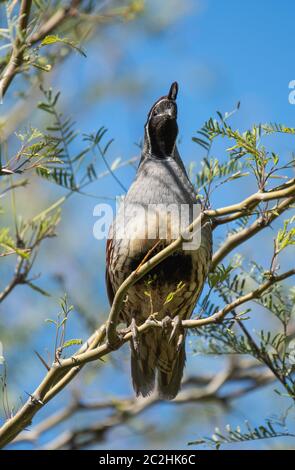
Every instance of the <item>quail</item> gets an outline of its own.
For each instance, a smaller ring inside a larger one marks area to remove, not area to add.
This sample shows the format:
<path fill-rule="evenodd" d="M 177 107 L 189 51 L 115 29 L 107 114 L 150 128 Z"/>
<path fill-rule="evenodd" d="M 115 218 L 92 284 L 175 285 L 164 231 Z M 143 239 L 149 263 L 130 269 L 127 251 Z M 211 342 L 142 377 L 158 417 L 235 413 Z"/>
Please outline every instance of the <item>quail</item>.
<path fill-rule="evenodd" d="M 145 261 L 171 243 L 177 237 L 175 226 L 179 227 L 179 221 L 171 208 L 187 207 L 189 213 L 187 222 L 191 223 L 194 217 L 192 208 L 198 205 L 195 190 L 188 177 L 183 163 L 177 150 L 176 141 L 178 133 L 176 100 L 178 92 L 178 84 L 174 81 L 167 95 L 159 98 L 151 108 L 145 125 L 143 148 L 135 180 L 130 187 L 110 229 L 106 250 L 106 283 L 109 300 L 111 305 L 116 292 L 124 280 Z M 210 220 L 202 223 L 199 245 L 194 249 L 186 250 L 182 247 L 155 267 L 144 277 L 129 288 L 120 313 L 120 322 L 126 323 L 133 333 L 131 344 L 131 370 L 133 386 L 137 395 L 148 396 L 155 388 L 162 399 L 174 399 L 180 388 L 185 362 L 185 332 L 181 326 L 181 320 L 190 318 L 201 292 L 210 268 L 212 249 L 212 239 Z M 155 318 L 162 322 L 163 328 L 151 328 L 139 336 L 136 333 L 137 327 L 150 318 Z"/>

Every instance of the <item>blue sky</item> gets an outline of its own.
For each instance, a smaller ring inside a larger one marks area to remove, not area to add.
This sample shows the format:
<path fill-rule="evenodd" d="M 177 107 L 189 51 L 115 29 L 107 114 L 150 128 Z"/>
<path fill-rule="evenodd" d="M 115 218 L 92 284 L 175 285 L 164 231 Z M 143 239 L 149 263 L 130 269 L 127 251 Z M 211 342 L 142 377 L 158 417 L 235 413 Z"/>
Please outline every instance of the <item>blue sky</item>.
<path fill-rule="evenodd" d="M 261 0 L 223 0 L 192 1 L 186 0 L 163 0 L 160 8 L 156 1 L 146 2 L 151 19 L 148 23 L 140 19 L 132 23 L 108 27 L 95 43 L 86 46 L 87 58 L 75 54 L 63 66 L 62 74 L 52 74 L 52 86 L 62 92 L 60 103 L 65 113 L 71 114 L 82 132 L 93 132 L 103 125 L 107 127 L 109 136 L 115 138 L 109 154 L 110 162 L 119 156 L 126 159 L 138 154 L 137 144 L 143 137 L 143 128 L 148 110 L 156 99 L 167 92 L 171 82 L 177 80 L 180 87 L 178 100 L 180 152 L 187 165 L 193 160 L 198 164 L 203 155 L 202 149 L 192 142 L 191 138 L 207 119 L 217 111 L 229 111 L 240 101 L 241 107 L 232 124 L 242 131 L 259 122 L 280 122 L 290 126 L 294 125 L 295 109 L 288 101 L 288 84 L 295 76 L 292 44 L 294 25 L 295 3 L 291 1 Z M 94 199 L 74 196 L 67 204 L 63 222 L 59 231 L 60 239 L 53 244 L 47 243 L 45 253 L 41 254 L 38 270 L 46 269 L 49 273 L 39 280 L 43 287 L 56 289 L 52 275 L 58 271 L 66 275 L 68 288 L 80 300 L 91 299 L 91 310 L 94 317 L 98 311 L 102 318 L 107 312 L 107 302 L 104 287 L 104 244 L 94 240 L 92 233 Z M 258 422 L 281 408 L 281 403 L 271 388 L 246 397 L 234 404 L 234 409 L 223 416 L 215 409 L 208 420 L 201 405 L 186 407 L 187 414 L 179 419 L 188 420 L 180 437 L 172 437 L 164 446 L 185 448 L 187 442 L 201 434 L 210 434 L 216 423 L 242 422 L 245 415 Z M 36 294 L 19 287 L 17 299 L 7 301 L 6 311 L 14 312 L 22 305 L 22 314 L 17 316 L 18 324 L 30 317 L 34 347 L 41 351 L 52 344 L 48 326 L 42 326 L 41 334 L 34 334 L 33 324 L 37 329 L 46 317 L 54 315 L 57 294 L 45 305 L 43 300 L 36 299 Z M 101 393 L 126 395 L 131 393 L 128 364 L 128 350 L 122 354 L 115 354 L 113 368 L 106 366 L 100 379 L 90 386 L 89 398 L 97 398 Z M 156 445 L 151 436 L 151 442 L 144 436 L 118 429 L 112 435 L 106 445 L 123 448 Z M 15 371 L 11 373 L 14 386 L 19 390 L 26 389 L 39 381 L 43 372 L 39 364 L 34 364 L 24 377 Z M 237 202 L 254 187 L 238 179 L 229 195 L 226 191 L 217 197 L 216 202 L 220 207 L 229 202 Z M 145 415 L 148 421 L 155 421 L 161 430 L 160 422 L 173 423 L 175 408 L 164 404 Z M 92 194 L 115 197 L 121 191 L 112 178 L 108 177 L 94 184 L 91 189 Z M 287 159 L 294 148 L 292 139 L 282 136 L 268 140 L 270 145 Z M 55 200 L 59 192 L 51 185 L 40 195 L 40 186 L 35 186 L 27 192 L 25 200 L 34 206 L 33 199 L 37 193 L 41 198 Z M 209 366 L 218 371 L 221 361 L 212 359 L 208 361 L 192 357 L 188 366 L 190 370 L 206 370 Z M 134 168 L 128 167 L 117 174 L 127 187 L 135 176 Z M 265 240 L 271 241 L 271 234 L 258 240 L 259 258 L 262 263 L 271 252 L 264 248 Z M 74 337 L 86 335 L 81 321 L 73 319 L 70 334 Z M 36 421 L 60 406 L 67 395 L 65 390 Z M 161 29 L 162 10 L 166 16 L 171 4 L 175 6 L 171 21 Z M 247 246 L 244 251 L 250 258 L 257 254 L 256 249 Z M 22 352 L 24 358 L 32 358 L 32 345 Z M 32 320 L 31 310 L 44 312 Z M 11 361 L 21 352 L 10 352 Z M 37 121 L 40 115 L 33 115 L 32 122 Z M 187 419 L 190 412 L 196 420 Z M 221 145 L 216 151 L 225 152 Z"/>

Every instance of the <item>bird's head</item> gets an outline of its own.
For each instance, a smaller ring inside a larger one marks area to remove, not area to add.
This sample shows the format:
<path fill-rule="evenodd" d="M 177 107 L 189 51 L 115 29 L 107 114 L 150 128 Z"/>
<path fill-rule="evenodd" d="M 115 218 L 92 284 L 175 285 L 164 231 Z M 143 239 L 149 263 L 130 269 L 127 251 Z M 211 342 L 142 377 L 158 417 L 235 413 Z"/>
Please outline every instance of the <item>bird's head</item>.
<path fill-rule="evenodd" d="M 177 119 L 177 106 L 176 101 L 178 90 L 178 86 L 177 82 L 173 82 L 167 95 L 168 96 L 161 97 L 152 107 L 149 113 L 145 127 L 146 137 L 148 140 L 148 145 L 150 153 L 157 158 L 164 158 L 170 156 L 174 149 L 178 132 Z"/>

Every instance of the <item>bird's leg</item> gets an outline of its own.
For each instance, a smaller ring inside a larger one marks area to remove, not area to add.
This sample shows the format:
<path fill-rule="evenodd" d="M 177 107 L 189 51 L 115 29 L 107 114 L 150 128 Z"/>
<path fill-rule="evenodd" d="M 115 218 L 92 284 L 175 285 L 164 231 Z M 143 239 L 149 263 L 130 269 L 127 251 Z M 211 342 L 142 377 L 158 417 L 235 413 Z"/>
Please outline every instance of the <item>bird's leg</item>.
<path fill-rule="evenodd" d="M 120 329 L 119 335 L 122 336 L 122 337 L 131 332 L 132 336 L 132 341 L 135 352 L 138 352 L 139 344 L 139 337 L 138 328 L 136 324 L 135 318 L 133 317 L 128 327 L 121 330 Z"/>
<path fill-rule="evenodd" d="M 184 333 L 182 333 L 184 332 L 180 333 L 178 339 L 176 347 L 177 352 L 179 352 L 183 344 L 184 338 Z"/>
<path fill-rule="evenodd" d="M 172 327 L 172 321 L 173 321 L 171 317 L 167 315 L 163 318 L 163 319 L 161 323 L 162 323 L 162 327 L 165 333 L 168 333 L 170 328 Z"/>
<path fill-rule="evenodd" d="M 120 329 L 119 333 L 124 336 L 125 335 L 131 331 L 131 326 L 129 325 L 128 327 Z"/>
<path fill-rule="evenodd" d="M 180 315 L 176 315 L 173 319 L 173 326 L 170 337 L 169 338 L 169 342 L 171 342 L 176 335 L 178 330 L 180 329 L 181 321 L 181 320 L 179 316 Z"/>
<path fill-rule="evenodd" d="M 181 321 L 181 319 L 178 314 L 173 318 L 172 323 L 173 321 L 173 326 L 169 339 L 169 343 L 172 342 L 173 339 L 177 337 L 176 349 L 178 353 L 183 343 L 184 337 L 184 333 Z"/>
<path fill-rule="evenodd" d="M 171 343 L 175 338 L 177 339 L 176 346 L 176 351 L 179 352 L 183 343 L 184 337 L 184 333 L 183 328 L 181 323 L 181 319 L 177 314 L 173 319 L 169 316 L 164 317 L 164 318 L 161 323 L 162 323 L 162 327 L 165 333 L 168 334 L 170 330 L 172 330 L 171 331 L 168 342 Z"/>
<path fill-rule="evenodd" d="M 131 321 L 130 328 L 130 329 L 132 336 L 132 341 L 134 349 L 134 350 L 137 354 L 139 351 L 139 337 L 138 328 L 136 324 L 135 318 L 133 317 Z"/>

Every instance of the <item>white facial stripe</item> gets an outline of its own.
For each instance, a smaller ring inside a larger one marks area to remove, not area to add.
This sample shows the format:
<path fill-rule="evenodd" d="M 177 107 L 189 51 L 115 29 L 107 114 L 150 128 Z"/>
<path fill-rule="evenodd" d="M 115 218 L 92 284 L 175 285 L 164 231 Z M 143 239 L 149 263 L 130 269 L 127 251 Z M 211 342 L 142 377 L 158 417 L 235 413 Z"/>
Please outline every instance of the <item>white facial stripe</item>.
<path fill-rule="evenodd" d="M 162 102 L 167 101 L 167 98 L 165 97 L 163 98 L 162 98 L 154 104 L 154 105 L 151 109 L 149 113 L 147 123 L 149 120 L 151 115 L 155 108 L 156 107 Z"/>
<path fill-rule="evenodd" d="M 155 104 L 152 109 L 152 110 L 163 101 L 167 101 L 169 99 L 165 98 L 160 99 L 158 102 L 155 103 Z"/>
<path fill-rule="evenodd" d="M 145 126 L 145 135 L 148 142 L 148 145 L 147 145 L 149 153 L 151 150 L 151 145 L 149 133 L 148 128 L 148 120 Z"/>

